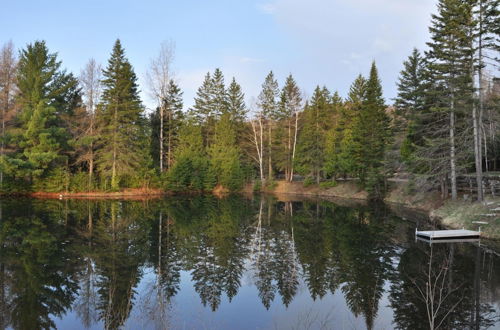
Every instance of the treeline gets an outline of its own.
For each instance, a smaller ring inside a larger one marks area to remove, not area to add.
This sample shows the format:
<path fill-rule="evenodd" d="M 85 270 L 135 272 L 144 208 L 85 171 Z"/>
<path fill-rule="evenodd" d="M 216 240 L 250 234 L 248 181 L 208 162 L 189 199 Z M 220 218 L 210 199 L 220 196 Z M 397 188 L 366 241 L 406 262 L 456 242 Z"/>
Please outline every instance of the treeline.
<path fill-rule="evenodd" d="M 429 29 L 431 40 L 427 43 L 428 49 L 422 54 L 415 49 L 404 65 L 398 84 L 399 91 L 395 106 L 400 120 L 399 127 L 405 136 L 401 146 L 401 157 L 408 171 L 413 174 L 412 181 L 418 185 L 440 186 L 443 197 L 447 197 L 450 190 L 452 199 L 457 199 L 457 176 L 466 172 L 476 172 L 477 198 L 483 201 L 483 188 L 482 171 L 498 169 L 499 154 L 498 128 L 500 109 L 500 79 L 494 75 L 498 73 L 500 41 L 499 0 L 439 0 L 437 7 L 437 13 L 432 16 L 431 25 Z"/>
<path fill-rule="evenodd" d="M 119 190 L 125 188 L 156 188 L 180 191 L 238 190 L 247 182 L 254 182 L 255 188 L 273 185 L 276 179 L 291 181 L 300 177 L 306 184 L 335 185 L 337 179 L 354 178 L 376 198 L 384 194 L 387 184 L 385 180 L 395 174 L 409 173 L 411 185 L 440 187 L 445 197 L 450 186 L 453 199 L 457 194 L 457 175 L 469 171 L 476 171 L 478 187 L 482 184 L 482 171 L 498 168 L 499 81 L 490 72 L 498 68 L 499 35 L 498 0 L 439 0 L 437 14 L 433 15 L 430 28 L 431 40 L 423 55 L 416 49 L 405 63 L 398 85 L 399 93 L 393 107 L 384 100 L 375 62 L 366 76 L 360 75 L 353 82 L 345 100 L 336 92 L 318 86 L 307 100 L 291 74 L 280 86 L 272 71 L 266 77 L 256 101 L 247 106 L 242 88 L 233 77 L 228 84 L 220 68 L 206 74 L 190 109 L 183 108 L 183 94 L 172 73 L 173 47 L 163 43 L 160 53 L 150 64 L 147 89 L 158 105 L 154 111 L 146 112 L 140 98 L 136 75 L 119 40 L 115 44 L 105 69 L 91 59 L 78 77 L 65 71 L 55 53 L 51 53 L 42 40 L 29 44 L 16 55 L 11 42 L 3 47 L 0 62 L 1 145 L 0 182 L 2 191 L 58 191 Z"/>
<path fill-rule="evenodd" d="M 382 181 L 382 160 L 389 137 L 389 118 L 386 113 L 376 67 L 373 63 L 368 79 L 359 76 L 353 84 L 347 100 L 323 87 L 317 87 L 310 100 L 305 101 L 292 75 L 286 79 L 284 86 L 280 89 L 272 71 L 265 79 L 251 119 L 242 88 L 233 78 L 228 85 L 220 68 L 207 74 L 197 93 L 193 107 L 184 112 L 181 90 L 168 71 L 172 48 L 164 46 L 158 58 L 153 61 L 148 77 L 151 92 L 159 102 L 154 112 L 147 114 L 139 96 L 137 78 L 121 44 L 117 39 L 106 68 L 102 68 L 91 59 L 78 77 L 63 70 L 56 54 L 50 52 L 42 40 L 25 46 L 16 58 L 11 42 L 3 47 L 2 66 L 7 73 L 3 75 L 2 132 L 1 182 L 3 191 L 57 191 L 116 190 L 133 187 L 152 187 L 178 191 L 209 191 L 218 186 L 228 190 L 239 190 L 245 182 L 258 180 L 259 184 L 271 184 L 280 175 L 291 182 L 297 172 L 312 182 L 340 176 L 357 176 L 364 184 Z"/>

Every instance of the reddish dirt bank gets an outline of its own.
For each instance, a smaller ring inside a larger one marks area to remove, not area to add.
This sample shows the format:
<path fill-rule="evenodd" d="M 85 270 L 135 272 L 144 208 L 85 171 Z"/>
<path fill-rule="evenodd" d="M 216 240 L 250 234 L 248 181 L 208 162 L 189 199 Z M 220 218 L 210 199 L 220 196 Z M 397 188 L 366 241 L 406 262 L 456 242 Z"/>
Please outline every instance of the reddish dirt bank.
<path fill-rule="evenodd" d="M 115 192 L 101 192 L 97 191 L 85 192 L 61 192 L 57 193 L 45 192 L 35 192 L 23 194 L 21 195 L 25 196 L 37 198 L 58 199 L 68 198 L 81 199 L 147 199 L 158 198 L 170 193 L 168 193 L 159 189 L 126 189 L 126 190 Z"/>

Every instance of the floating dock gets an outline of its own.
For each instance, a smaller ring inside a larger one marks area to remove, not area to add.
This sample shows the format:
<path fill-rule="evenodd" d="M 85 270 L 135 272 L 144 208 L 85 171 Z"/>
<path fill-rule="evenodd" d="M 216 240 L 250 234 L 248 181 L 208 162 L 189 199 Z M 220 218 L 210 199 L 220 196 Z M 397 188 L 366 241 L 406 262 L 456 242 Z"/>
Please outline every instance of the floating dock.
<path fill-rule="evenodd" d="M 478 239 L 480 238 L 480 231 L 474 231 L 462 229 L 460 230 L 442 230 L 424 231 L 420 231 L 416 230 L 416 237 L 431 241 L 439 241 L 444 240 L 448 241 L 455 240 Z"/>

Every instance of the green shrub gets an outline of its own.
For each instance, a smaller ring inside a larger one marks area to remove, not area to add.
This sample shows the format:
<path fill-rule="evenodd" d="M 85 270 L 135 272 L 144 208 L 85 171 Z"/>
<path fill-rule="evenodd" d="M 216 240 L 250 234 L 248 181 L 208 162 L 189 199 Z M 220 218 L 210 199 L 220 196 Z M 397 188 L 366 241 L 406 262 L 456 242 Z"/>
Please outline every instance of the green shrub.
<path fill-rule="evenodd" d="M 69 190 L 70 180 L 70 174 L 68 170 L 64 167 L 57 167 L 52 169 L 45 175 L 37 178 L 33 180 L 33 191 L 50 192 L 60 192 Z"/>
<path fill-rule="evenodd" d="M 303 182 L 303 186 L 306 187 L 310 186 L 314 184 L 315 184 L 315 182 L 314 178 L 310 177 L 306 177 Z"/>
<path fill-rule="evenodd" d="M 276 188 L 277 184 L 277 182 L 272 179 L 270 179 L 266 181 L 266 189 L 270 190 L 274 190 Z"/>
<path fill-rule="evenodd" d="M 82 192 L 92 190 L 93 186 L 92 182 L 89 187 L 89 179 L 88 173 L 84 172 L 78 172 L 72 175 L 71 174 L 70 180 L 69 191 L 74 192 Z"/>
<path fill-rule="evenodd" d="M 262 182 L 260 180 L 256 180 L 253 185 L 253 191 L 256 192 L 260 192 L 262 189 Z"/>
<path fill-rule="evenodd" d="M 215 173 L 210 170 L 208 160 L 204 157 L 195 155 L 195 156 L 187 154 L 179 157 L 172 167 L 164 177 L 164 185 L 166 189 L 176 192 L 198 191 L 209 190 L 213 189 L 215 187 L 216 181 Z"/>
<path fill-rule="evenodd" d="M 320 185 L 321 188 L 326 189 L 336 187 L 338 185 L 337 181 L 324 181 L 326 182 L 321 182 Z"/>

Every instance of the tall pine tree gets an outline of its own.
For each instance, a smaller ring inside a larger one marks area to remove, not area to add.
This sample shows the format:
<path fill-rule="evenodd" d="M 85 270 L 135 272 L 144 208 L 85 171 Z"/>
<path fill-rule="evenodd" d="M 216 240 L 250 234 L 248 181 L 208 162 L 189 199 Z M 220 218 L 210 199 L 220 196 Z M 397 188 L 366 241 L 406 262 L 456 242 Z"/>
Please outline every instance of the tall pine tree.
<path fill-rule="evenodd" d="M 302 105 L 302 101 L 301 92 L 292 75 L 290 74 L 286 80 L 280 95 L 280 119 L 284 125 L 280 125 L 281 129 L 285 130 L 284 138 L 281 141 L 281 167 L 285 172 L 285 180 L 292 181 L 293 177 L 293 165 L 296 152 L 296 148 L 298 129 L 298 115 Z"/>
<path fill-rule="evenodd" d="M 239 189 L 243 183 L 243 174 L 240 163 L 240 151 L 236 143 L 236 131 L 235 129 L 229 113 L 222 114 L 222 116 L 216 127 L 216 137 L 214 142 L 210 147 L 208 151 L 210 159 L 210 165 L 211 177 L 215 177 L 215 182 L 232 191 Z"/>
<path fill-rule="evenodd" d="M 208 147 L 214 142 L 216 132 L 215 127 L 222 114 L 228 112 L 228 102 L 223 73 L 219 68 L 216 68 L 213 74 L 207 73 L 203 82 L 197 92 L 195 99 L 195 103 L 193 107 L 190 111 L 193 118 L 199 122 L 202 126 L 205 146 Z"/>
<path fill-rule="evenodd" d="M 157 108 L 155 112 L 151 114 L 150 120 L 152 137 L 151 142 L 151 151 L 155 166 L 159 167 L 160 151 L 160 143 L 163 143 L 165 169 L 168 169 L 172 166 L 174 150 L 177 144 L 179 129 L 184 116 L 182 111 L 183 105 L 182 97 L 183 93 L 178 86 L 173 80 L 170 80 L 168 84 L 165 97 L 163 101 L 163 125 L 160 125 L 161 118 L 160 113 L 160 107 Z M 163 127 L 162 142 L 160 138 L 160 127 Z"/>
<path fill-rule="evenodd" d="M 390 136 L 390 120 L 386 112 L 381 85 L 375 63 L 373 61 L 368 79 L 366 82 L 364 99 L 362 101 L 358 119 L 354 124 L 353 131 L 353 138 L 355 153 L 355 158 L 358 168 L 358 176 L 362 185 L 376 198 L 380 197 L 383 192 L 384 177 L 383 164 L 385 152 Z"/>
<path fill-rule="evenodd" d="M 311 99 L 305 107 L 302 120 L 303 126 L 298 140 L 296 161 L 297 165 L 298 172 L 313 178 L 319 184 L 322 175 L 324 163 L 326 135 L 330 106 L 330 92 L 325 88 L 321 88 L 317 86 Z"/>
<path fill-rule="evenodd" d="M 102 101 L 99 108 L 98 117 L 100 128 L 99 148 L 97 152 L 97 162 L 102 178 L 110 182 L 111 189 L 115 190 L 119 189 L 121 179 L 132 179 L 139 169 L 143 169 L 143 167 L 149 160 L 144 143 L 148 141 L 143 114 L 144 110 L 140 99 L 137 78 L 131 65 L 126 57 L 121 43 L 118 39 L 114 45 L 107 67 L 103 72 L 103 88 Z"/>
<path fill-rule="evenodd" d="M 266 121 L 267 129 L 267 151 L 268 173 L 268 180 L 273 180 L 273 160 L 272 156 L 273 144 L 273 137 L 272 130 L 274 122 L 277 118 L 278 108 L 279 87 L 272 71 L 270 71 L 262 85 L 262 89 L 258 97 L 258 105 Z"/>
<path fill-rule="evenodd" d="M 64 116 L 71 115 L 74 109 L 79 105 L 81 98 L 77 79 L 72 75 L 61 69 L 61 63 L 57 58 L 57 54 L 50 53 L 44 41 L 37 41 L 21 50 L 18 67 L 17 80 L 19 92 L 17 102 L 21 109 L 18 116 L 18 120 L 22 133 L 15 139 L 19 142 L 17 148 L 18 152 L 12 155 L 8 161 L 12 167 L 18 169 L 13 174 L 21 176 L 27 176 L 37 179 L 48 175 L 50 170 L 57 167 L 62 167 L 67 169 L 68 133 L 63 120 Z"/>
<path fill-rule="evenodd" d="M 432 166 L 429 175 L 434 176 L 440 176 L 442 181 L 447 181 L 448 175 L 451 182 L 451 199 L 457 199 L 457 175 L 464 167 L 467 159 L 470 155 L 466 142 L 466 129 L 469 124 L 465 122 L 466 114 L 472 108 L 473 83 L 472 79 L 474 66 L 473 61 L 474 50 L 473 45 L 473 22 L 472 2 L 459 0 L 440 0 L 438 4 L 438 12 L 432 16 L 432 20 L 430 28 L 431 40 L 428 44 L 429 50 L 426 55 L 433 85 L 429 90 L 429 97 L 434 100 L 431 109 L 434 122 L 448 121 L 447 130 L 433 130 L 426 136 L 429 146 L 435 145 L 434 150 L 438 150 L 427 158 L 442 159 L 447 159 L 449 164 L 448 170 L 437 164 Z M 461 152 L 456 152 L 459 147 Z M 435 170 L 441 168 L 440 172 Z"/>
<path fill-rule="evenodd" d="M 416 132 L 418 123 L 417 121 L 426 107 L 425 80 L 425 69 L 424 60 L 419 51 L 415 48 L 412 53 L 403 64 L 404 68 L 400 73 L 399 80 L 397 84 L 398 88 L 398 94 L 395 100 L 396 113 L 402 118 L 402 122 L 398 126 L 404 133 L 405 137 L 401 145 L 400 151 L 403 160 L 409 161 L 413 154 L 418 137 Z"/>
<path fill-rule="evenodd" d="M 243 125 L 244 121 L 245 121 L 248 110 L 245 103 L 244 98 L 245 96 L 240 85 L 236 81 L 234 77 L 231 82 L 227 89 L 227 100 L 226 98 L 227 106 L 227 111 L 230 115 L 231 120 L 239 126 Z"/>

